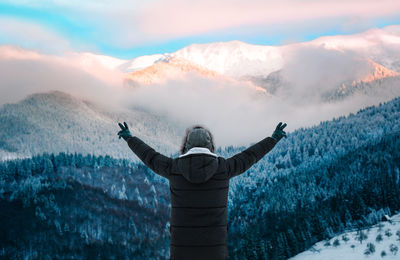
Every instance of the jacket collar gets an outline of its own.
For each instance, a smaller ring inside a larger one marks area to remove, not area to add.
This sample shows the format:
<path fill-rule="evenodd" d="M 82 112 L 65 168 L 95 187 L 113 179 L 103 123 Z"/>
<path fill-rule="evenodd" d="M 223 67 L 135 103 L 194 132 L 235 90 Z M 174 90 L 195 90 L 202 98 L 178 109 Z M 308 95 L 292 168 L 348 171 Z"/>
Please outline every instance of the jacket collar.
<path fill-rule="evenodd" d="M 211 152 L 208 148 L 200 147 L 194 147 L 190 149 L 186 152 L 186 153 L 179 156 L 179 158 L 192 154 L 206 154 L 211 155 L 217 157 L 219 157 L 216 154 Z"/>

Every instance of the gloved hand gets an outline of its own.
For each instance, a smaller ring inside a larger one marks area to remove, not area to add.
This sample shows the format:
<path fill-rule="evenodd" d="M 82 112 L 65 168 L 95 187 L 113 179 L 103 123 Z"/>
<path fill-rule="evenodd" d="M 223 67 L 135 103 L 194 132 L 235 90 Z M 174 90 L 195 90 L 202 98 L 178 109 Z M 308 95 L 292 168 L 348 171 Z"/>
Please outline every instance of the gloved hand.
<path fill-rule="evenodd" d="M 121 123 L 118 123 L 120 127 L 122 130 L 117 133 L 119 137 L 120 140 L 121 136 L 126 142 L 128 138 L 132 137 L 132 136 L 129 130 L 128 126 L 126 122 L 125 121 L 123 126 Z"/>
<path fill-rule="evenodd" d="M 284 132 L 283 130 L 287 125 L 286 123 L 282 125 L 282 121 L 281 123 L 280 121 L 272 135 L 272 139 L 273 138 L 277 141 L 278 141 L 282 138 L 284 137 L 287 138 L 285 130 Z"/>

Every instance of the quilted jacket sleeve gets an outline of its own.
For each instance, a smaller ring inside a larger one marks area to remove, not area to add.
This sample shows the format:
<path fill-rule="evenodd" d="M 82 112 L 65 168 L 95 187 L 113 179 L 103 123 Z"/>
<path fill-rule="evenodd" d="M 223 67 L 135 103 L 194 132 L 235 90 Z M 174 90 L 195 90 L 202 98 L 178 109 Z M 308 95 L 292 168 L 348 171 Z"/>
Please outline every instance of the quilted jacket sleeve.
<path fill-rule="evenodd" d="M 277 142 L 273 137 L 267 137 L 255 144 L 249 147 L 245 150 L 231 157 L 226 160 L 226 165 L 229 178 L 235 177 L 235 176 L 239 175 L 244 172 L 257 162 L 275 146 Z"/>
<path fill-rule="evenodd" d="M 157 152 L 152 148 L 137 137 L 135 136 L 128 139 L 127 140 L 128 145 L 133 152 L 138 156 L 141 161 L 153 171 L 158 174 L 166 178 L 169 178 L 172 163 L 172 159 L 161 154 Z"/>

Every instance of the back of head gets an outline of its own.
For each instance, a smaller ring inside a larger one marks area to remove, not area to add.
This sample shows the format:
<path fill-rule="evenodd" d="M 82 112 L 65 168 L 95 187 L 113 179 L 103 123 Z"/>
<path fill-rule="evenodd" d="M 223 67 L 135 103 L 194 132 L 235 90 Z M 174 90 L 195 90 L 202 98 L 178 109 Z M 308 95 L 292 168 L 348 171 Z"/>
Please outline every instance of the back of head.
<path fill-rule="evenodd" d="M 215 153 L 215 147 L 212 134 L 209 130 L 201 126 L 197 125 L 186 130 L 186 134 L 183 140 L 183 142 L 181 146 L 180 153 L 183 154 L 187 152 L 189 150 L 194 147 L 201 147 L 208 148 L 211 152 Z"/>

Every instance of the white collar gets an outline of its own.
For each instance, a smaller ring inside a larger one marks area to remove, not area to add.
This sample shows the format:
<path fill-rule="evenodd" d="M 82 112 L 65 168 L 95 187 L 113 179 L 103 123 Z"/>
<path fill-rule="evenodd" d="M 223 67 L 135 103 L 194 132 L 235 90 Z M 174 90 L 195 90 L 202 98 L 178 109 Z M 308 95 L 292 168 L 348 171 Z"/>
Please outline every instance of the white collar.
<path fill-rule="evenodd" d="M 211 152 L 208 148 L 200 147 L 193 147 L 184 154 L 180 155 L 179 158 L 185 156 L 192 154 L 206 154 L 211 155 L 217 157 L 217 155 L 216 154 Z"/>

